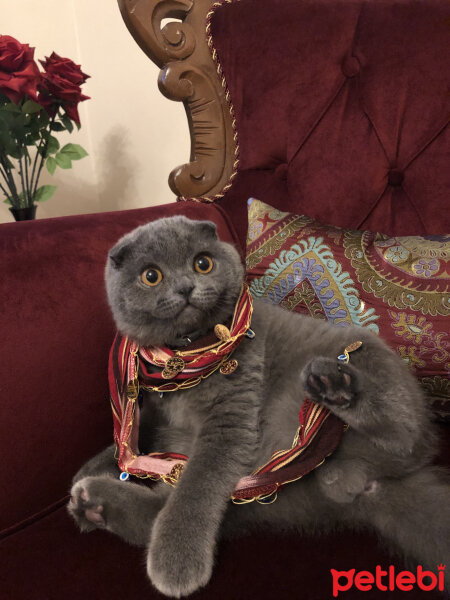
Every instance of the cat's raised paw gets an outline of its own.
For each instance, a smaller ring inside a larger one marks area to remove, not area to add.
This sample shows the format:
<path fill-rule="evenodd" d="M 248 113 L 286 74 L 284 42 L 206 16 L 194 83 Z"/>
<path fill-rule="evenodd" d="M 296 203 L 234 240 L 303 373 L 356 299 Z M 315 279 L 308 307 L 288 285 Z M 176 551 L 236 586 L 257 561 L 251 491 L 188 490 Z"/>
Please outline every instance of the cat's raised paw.
<path fill-rule="evenodd" d="M 340 363 L 337 360 L 324 357 L 319 357 L 310 361 L 303 370 L 301 375 L 303 387 L 311 400 L 323 404 L 332 408 L 348 408 L 355 394 L 355 379 L 354 370 L 351 366 Z"/>

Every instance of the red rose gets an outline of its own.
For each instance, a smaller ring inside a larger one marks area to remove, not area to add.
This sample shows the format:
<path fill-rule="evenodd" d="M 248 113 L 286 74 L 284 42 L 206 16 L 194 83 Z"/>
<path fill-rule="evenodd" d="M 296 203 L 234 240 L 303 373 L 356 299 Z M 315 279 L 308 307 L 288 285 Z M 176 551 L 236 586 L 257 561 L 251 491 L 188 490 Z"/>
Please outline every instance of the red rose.
<path fill-rule="evenodd" d="M 82 94 L 81 89 L 81 85 L 86 81 L 89 76 L 83 73 L 79 65 L 77 65 L 70 59 L 61 57 L 53 52 L 50 57 L 46 57 L 45 61 L 40 61 L 45 71 L 42 75 L 42 82 L 40 88 L 41 92 L 38 100 L 46 109 L 51 115 L 55 108 L 55 104 L 60 103 L 62 107 L 70 118 L 79 124 L 80 122 L 77 106 L 79 102 L 90 98 Z"/>
<path fill-rule="evenodd" d="M 9 98 L 13 103 L 18 104 L 22 99 L 26 95 L 33 100 L 37 101 L 37 87 L 41 79 L 41 75 L 37 65 L 34 60 L 34 48 L 30 48 L 28 44 L 22 44 L 12 37 L 7 35 L 0 35 L 0 92 Z"/>

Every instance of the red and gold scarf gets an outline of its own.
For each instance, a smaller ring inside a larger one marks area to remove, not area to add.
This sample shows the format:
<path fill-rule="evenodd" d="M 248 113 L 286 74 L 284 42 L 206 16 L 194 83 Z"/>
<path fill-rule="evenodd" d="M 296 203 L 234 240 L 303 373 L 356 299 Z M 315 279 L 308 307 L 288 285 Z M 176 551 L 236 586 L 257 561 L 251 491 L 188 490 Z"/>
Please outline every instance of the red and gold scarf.
<path fill-rule="evenodd" d="M 138 443 L 140 409 L 138 399 L 140 389 L 164 393 L 191 388 L 219 370 L 223 375 L 230 375 L 239 365 L 231 356 L 245 336 L 255 337 L 250 327 L 253 307 L 248 287 L 244 285 L 238 299 L 230 326 L 216 325 L 213 335 L 209 335 L 181 350 L 167 348 L 143 347 L 124 336 L 117 334 L 110 352 L 108 373 L 114 424 L 114 439 L 118 453 L 118 463 L 124 480 L 130 475 L 146 478 L 159 479 L 171 484 L 175 484 L 188 458 L 184 454 L 162 453 L 138 454 Z M 343 423 L 323 407 L 305 399 L 300 410 L 300 425 L 291 448 L 274 454 L 269 462 L 238 482 L 231 498 L 237 502 L 247 502 L 255 499 L 262 502 L 270 497 L 285 483 L 298 479 L 315 468 L 336 448 L 344 428 Z"/>

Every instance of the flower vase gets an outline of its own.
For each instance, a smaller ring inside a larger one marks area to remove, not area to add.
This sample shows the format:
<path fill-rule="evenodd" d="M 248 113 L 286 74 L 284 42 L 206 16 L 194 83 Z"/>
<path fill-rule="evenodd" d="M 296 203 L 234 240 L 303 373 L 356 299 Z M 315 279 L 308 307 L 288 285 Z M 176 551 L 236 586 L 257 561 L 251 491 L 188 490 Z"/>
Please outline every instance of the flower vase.
<path fill-rule="evenodd" d="M 37 206 L 35 203 L 31 206 L 22 208 L 15 208 L 13 207 L 9 209 L 13 215 L 16 221 L 22 221 L 31 220 L 35 219 Z"/>

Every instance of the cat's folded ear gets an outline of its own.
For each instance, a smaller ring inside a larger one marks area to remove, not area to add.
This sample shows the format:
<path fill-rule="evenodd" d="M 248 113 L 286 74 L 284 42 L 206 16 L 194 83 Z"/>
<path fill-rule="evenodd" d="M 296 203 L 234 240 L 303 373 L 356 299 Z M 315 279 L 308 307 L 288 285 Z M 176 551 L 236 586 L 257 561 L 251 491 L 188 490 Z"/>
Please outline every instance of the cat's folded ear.
<path fill-rule="evenodd" d="M 131 253 L 132 248 L 132 244 L 129 240 L 119 241 L 110 251 L 108 256 L 111 264 L 114 268 L 119 269 L 122 265 L 126 257 Z"/>
<path fill-rule="evenodd" d="M 217 239 L 217 229 L 215 224 L 211 221 L 195 221 L 195 226 L 200 236 L 201 235 L 213 239 Z"/>

